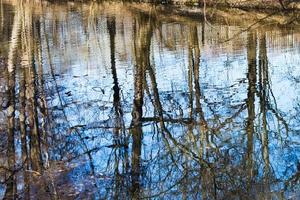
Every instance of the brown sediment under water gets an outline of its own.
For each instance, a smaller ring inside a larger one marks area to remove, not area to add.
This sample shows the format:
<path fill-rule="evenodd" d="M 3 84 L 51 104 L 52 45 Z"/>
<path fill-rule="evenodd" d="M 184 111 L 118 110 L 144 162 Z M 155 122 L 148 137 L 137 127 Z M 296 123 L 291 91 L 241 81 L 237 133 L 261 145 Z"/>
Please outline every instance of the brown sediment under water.
<path fill-rule="evenodd" d="M 96 2 L 79 3 L 73 2 L 60 3 L 41 1 L 15 1 L 1 0 L 0 8 L 0 198 L 9 199 L 300 199 L 300 36 L 299 13 L 259 13 L 237 10 L 208 8 L 204 11 L 200 8 L 183 12 L 177 7 L 152 6 L 148 4 Z"/>

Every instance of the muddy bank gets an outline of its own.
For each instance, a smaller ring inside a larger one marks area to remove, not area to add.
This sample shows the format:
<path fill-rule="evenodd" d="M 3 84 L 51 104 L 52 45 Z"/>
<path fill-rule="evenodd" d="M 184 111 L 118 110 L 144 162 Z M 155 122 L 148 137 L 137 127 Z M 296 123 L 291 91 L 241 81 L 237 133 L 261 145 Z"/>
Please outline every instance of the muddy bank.
<path fill-rule="evenodd" d="M 198 1 L 188 0 L 175 0 L 174 2 L 175 4 L 196 5 L 213 7 L 232 8 L 248 9 L 255 10 L 287 10 L 299 10 L 300 8 L 300 2 L 296 0 L 220 0 L 216 1 L 210 0 L 202 0 Z"/>
<path fill-rule="evenodd" d="M 291 12 L 300 12 L 300 0 L 216 0 L 218 1 L 212 0 L 92 0 L 94 1 L 88 0 L 47 0 L 45 1 L 32 1 L 32 3 L 36 3 L 38 4 L 42 2 L 55 3 L 70 3 L 70 4 L 78 2 L 85 3 L 93 2 L 104 3 L 134 3 L 141 4 L 145 3 L 158 6 L 163 5 L 167 7 L 173 8 L 177 6 L 178 7 L 183 7 L 181 6 L 187 7 L 186 11 L 191 10 L 195 10 L 195 8 L 202 9 L 204 8 L 209 9 L 228 9 L 232 8 L 239 9 L 247 11 L 251 11 L 274 12 L 280 12 L 285 14 L 289 14 Z M 19 1 L 11 0 L 4 0 L 3 2 L 14 4 Z"/>
<path fill-rule="evenodd" d="M 115 2 L 146 3 L 156 4 L 173 5 L 184 5 L 192 7 L 196 6 L 197 7 L 202 7 L 204 6 L 218 8 L 237 8 L 241 9 L 260 10 L 272 10 L 283 11 L 300 10 L 300 4 L 299 0 L 216 0 L 218 1 L 212 0 L 114 0 L 108 2 Z M 91 0 L 62 0 L 61 2 L 87 2 Z M 50 2 L 59 2 L 56 0 L 47 0 Z M 106 0 L 95 0 L 98 2 L 103 2 Z"/>
<path fill-rule="evenodd" d="M 34 1 L 30 2 L 30 6 L 34 7 L 33 12 L 36 14 L 41 14 L 46 7 L 51 6 L 55 12 L 61 12 L 61 8 L 84 9 L 93 9 L 101 4 L 103 8 L 103 10 L 111 10 L 120 9 L 120 12 L 141 12 L 147 14 L 151 14 L 152 16 L 161 20 L 177 22 L 192 23 L 203 21 L 214 24 L 229 25 L 235 25 L 247 28 L 254 28 L 258 26 L 269 27 L 271 30 L 275 26 L 293 27 L 293 29 L 298 29 L 300 24 L 300 12 L 297 10 L 287 10 L 265 9 L 256 10 L 250 9 L 230 8 L 230 6 L 226 6 L 222 7 L 220 1 L 215 2 L 214 7 L 212 1 L 207 1 L 207 6 L 205 7 L 197 6 L 189 4 L 190 5 L 184 5 L 184 0 L 177 4 L 174 2 L 168 2 L 171 4 L 162 4 L 137 2 L 103 1 L 102 3 L 98 3 L 93 1 L 81 1 L 77 0 L 71 1 L 54 1 L 50 2 L 49 0 L 39 3 Z M 279 5 L 278 0 L 274 1 L 263 1 L 268 3 L 269 8 L 272 5 L 277 6 Z M 17 5 L 18 1 L 8 0 L 3 1 L 10 5 Z M 285 2 L 285 5 L 293 5 L 295 4 Z M 246 5 L 246 0 L 243 4 L 238 5 Z M 248 3 L 253 1 L 249 0 Z"/>
<path fill-rule="evenodd" d="M 142 12 L 147 13 L 151 12 L 153 16 L 155 16 L 160 19 L 163 19 L 167 21 L 175 21 L 173 22 L 184 21 L 197 22 L 205 20 L 209 23 L 227 25 L 237 25 L 243 27 L 249 27 L 253 28 L 258 26 L 269 27 L 271 30 L 275 26 L 285 26 L 283 27 L 293 26 L 294 29 L 296 25 L 300 25 L 300 16 L 299 12 L 295 11 L 287 12 L 283 12 L 271 10 L 261 10 L 257 11 L 251 10 L 246 10 L 235 8 L 230 8 L 222 7 L 218 8 L 210 7 L 205 8 L 197 7 L 192 7 L 181 5 L 158 5 L 154 6 L 148 3 L 132 3 L 128 4 L 128 9 L 138 12 Z"/>

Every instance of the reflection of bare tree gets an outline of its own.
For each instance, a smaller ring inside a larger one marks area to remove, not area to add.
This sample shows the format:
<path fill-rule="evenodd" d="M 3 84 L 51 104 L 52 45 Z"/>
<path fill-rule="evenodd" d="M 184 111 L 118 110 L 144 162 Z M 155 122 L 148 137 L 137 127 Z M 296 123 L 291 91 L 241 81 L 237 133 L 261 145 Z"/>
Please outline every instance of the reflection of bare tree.
<path fill-rule="evenodd" d="M 133 141 L 132 146 L 132 170 L 131 174 L 132 182 L 132 194 L 133 199 L 139 199 L 140 192 L 140 184 L 141 162 L 141 155 L 142 139 L 143 135 L 142 130 L 143 101 L 144 96 L 145 72 L 147 68 L 150 64 L 150 57 L 149 59 L 150 51 L 150 46 L 152 30 L 149 16 L 145 15 L 137 16 L 134 32 L 134 42 L 135 66 L 134 94 L 133 106 L 132 111 L 132 137 Z"/>
<path fill-rule="evenodd" d="M 256 129 L 260 130 L 259 138 L 261 138 L 261 153 L 263 160 L 263 177 L 262 182 L 265 192 L 263 195 L 265 199 L 270 199 L 270 186 L 273 175 L 270 162 L 269 154 L 269 133 L 268 129 L 269 125 L 267 116 L 268 112 L 272 113 L 278 121 L 278 124 L 282 123 L 284 128 L 288 131 L 286 123 L 287 124 L 276 107 L 276 99 L 274 97 L 270 84 L 268 68 L 267 45 L 265 32 L 261 31 L 258 36 L 256 32 L 249 32 L 248 35 L 247 54 L 248 64 L 248 80 L 249 84 L 248 88 L 247 107 L 248 111 L 247 128 L 247 158 L 246 165 L 248 172 L 248 190 L 254 189 L 253 185 L 259 163 L 254 163 L 256 156 L 254 152 Z M 255 95 L 259 96 L 259 117 L 257 118 L 255 111 Z M 257 52 L 258 54 L 258 70 L 257 67 L 257 60 L 256 62 Z M 257 51 L 257 42 L 259 42 L 259 51 Z M 254 121 L 258 119 L 258 124 Z M 275 107 L 274 109 L 272 104 L 274 103 Z"/>
<path fill-rule="evenodd" d="M 7 150 L 8 166 L 9 172 L 7 182 L 7 188 L 5 194 L 5 199 L 14 199 L 17 191 L 15 172 L 15 61 L 16 59 L 15 54 L 18 43 L 18 40 L 20 32 L 20 14 L 18 9 L 15 15 L 12 32 L 11 43 L 9 51 L 8 60 L 7 70 L 8 94 L 8 102 L 7 123 L 8 131 L 7 129 L 8 139 L 8 146 Z"/>
<path fill-rule="evenodd" d="M 26 58 L 29 62 L 28 64 L 25 68 L 25 77 L 26 77 L 25 81 L 27 86 L 26 91 L 26 96 L 28 111 L 28 115 L 29 127 L 31 131 L 30 138 L 30 152 L 31 166 L 33 171 L 40 173 L 43 167 L 43 164 L 41 150 L 41 134 L 38 125 L 38 120 L 37 101 L 37 97 L 36 78 L 35 80 L 36 75 L 36 71 L 35 71 L 33 63 L 30 62 L 32 59 L 31 55 L 30 55 L 31 52 L 28 52 L 29 54 Z"/>
<path fill-rule="evenodd" d="M 39 117 L 40 110 L 46 110 L 37 103 L 40 101 L 39 89 L 39 85 L 40 81 L 38 78 L 36 68 L 38 62 L 35 62 L 36 58 L 36 52 L 37 44 L 33 38 L 37 36 L 39 29 L 32 29 L 33 21 L 32 8 L 30 4 L 24 4 L 22 15 L 25 20 L 23 21 L 21 34 L 22 42 L 21 66 L 24 71 L 24 81 L 25 87 L 23 88 L 25 93 L 25 101 L 21 102 L 25 107 L 25 117 L 29 124 L 25 124 L 25 132 L 21 133 L 23 136 L 23 153 L 26 157 L 28 151 L 28 160 L 24 164 L 24 169 L 28 168 L 32 175 L 31 180 L 40 180 L 40 188 L 35 187 L 37 186 L 32 187 L 26 183 L 29 178 L 26 170 L 24 176 L 24 183 L 25 181 L 24 190 L 24 194 L 27 199 L 30 194 L 30 190 L 37 194 L 39 193 L 38 190 L 42 193 L 46 193 L 49 184 L 39 177 L 45 172 L 45 161 L 43 157 L 43 152 L 44 145 L 42 144 L 43 140 L 42 130 L 40 120 L 44 120 Z M 20 98 L 22 98 L 23 92 L 20 93 Z M 26 132 L 27 128 L 28 132 Z"/>
<path fill-rule="evenodd" d="M 114 192 L 114 199 L 120 199 L 124 198 L 127 193 L 126 189 L 127 181 L 124 176 L 128 173 L 128 151 L 127 153 L 128 143 L 124 125 L 123 116 L 123 112 L 121 102 L 120 90 L 117 73 L 115 57 L 115 44 L 116 26 L 115 17 L 108 17 L 107 22 L 108 30 L 110 38 L 111 60 L 111 66 L 113 82 L 113 96 L 114 118 L 113 138 L 114 164 L 115 185 Z M 119 164 L 123 162 L 123 167 Z M 122 155 L 122 151 L 124 151 L 124 155 Z M 125 167 L 125 171 L 119 171 L 124 170 Z"/>
<path fill-rule="evenodd" d="M 6 198 L 13 198 L 17 193 L 16 187 L 19 182 L 15 182 L 17 178 L 15 174 L 22 172 L 23 181 L 22 188 L 22 196 L 26 199 L 30 199 L 30 189 L 33 184 L 32 180 L 40 180 L 40 191 L 46 192 L 49 185 L 45 182 L 44 178 L 39 178 L 43 175 L 45 168 L 45 159 L 43 157 L 43 151 L 46 155 L 45 143 L 41 144 L 46 136 L 44 124 L 46 119 L 45 112 L 46 108 L 45 103 L 45 98 L 43 101 L 43 88 L 41 76 L 37 76 L 35 61 L 36 49 L 40 49 L 34 39 L 38 30 L 32 29 L 33 23 L 32 8 L 30 3 L 17 2 L 16 11 L 12 33 L 12 40 L 10 48 L 8 64 L 8 80 L 9 90 L 8 92 L 10 101 L 8 111 L 8 165 L 11 166 L 11 175 L 7 182 L 7 187 Z M 21 161 L 16 160 L 15 154 L 18 148 L 21 150 Z M 21 143 L 16 146 L 15 139 L 19 137 L 20 132 Z M 36 185 L 33 193 L 39 193 Z M 19 116 L 15 115 L 16 109 L 18 109 Z M 39 118 L 39 112 L 41 112 L 43 117 Z M 18 124 L 19 132 L 14 124 Z M 15 66 L 21 66 L 17 71 Z M 16 86 L 16 76 L 19 80 Z M 20 47 L 19 52 L 15 49 Z M 18 101 L 15 100 L 18 94 Z M 17 116 L 19 123 L 17 123 Z"/>
<path fill-rule="evenodd" d="M 267 56 L 266 37 L 265 32 L 259 34 L 259 66 L 258 64 L 259 69 L 258 73 L 259 81 L 260 104 L 260 109 L 262 120 L 262 134 L 261 138 L 262 142 L 262 154 L 264 162 L 264 180 L 266 196 L 270 191 L 269 185 L 270 170 L 269 147 L 269 136 L 267 120 L 267 109 L 266 102 L 268 101 L 267 97 L 268 81 L 269 78 L 268 73 L 268 60 Z M 267 195 L 266 197 L 270 198 Z"/>
<path fill-rule="evenodd" d="M 21 135 L 22 155 L 22 164 L 23 162 L 24 185 L 25 192 L 24 197 L 25 199 L 29 199 L 30 194 L 29 179 L 28 173 L 27 170 L 29 170 L 29 159 L 28 150 L 27 139 L 28 135 L 26 129 L 26 121 L 25 123 L 26 116 L 26 112 L 25 87 L 25 70 L 23 66 L 21 66 L 20 71 L 19 90 L 19 95 L 20 115 L 19 117 L 20 121 L 20 131 Z"/>
<path fill-rule="evenodd" d="M 15 172 L 15 131 L 15 79 L 15 70 L 13 62 L 12 64 L 13 66 L 8 65 L 9 69 L 7 70 L 8 92 L 8 98 L 9 100 L 7 105 L 8 107 L 7 119 L 7 123 L 8 131 L 7 129 L 8 139 L 7 157 L 8 159 L 8 168 L 10 172 L 7 181 L 7 187 L 5 195 L 5 198 L 8 199 L 14 198 L 14 196 L 16 193 Z"/>
<path fill-rule="evenodd" d="M 254 170 L 253 162 L 254 134 L 254 130 L 255 110 L 255 106 L 254 102 L 255 102 L 256 80 L 256 34 L 257 33 L 253 32 L 248 33 L 247 49 L 248 71 L 247 75 L 249 84 L 248 89 L 247 106 L 248 112 L 248 116 L 246 129 L 247 135 L 247 155 L 246 159 L 247 165 L 247 174 L 248 178 L 247 189 L 249 193 L 250 191 L 254 174 L 253 170 Z"/>

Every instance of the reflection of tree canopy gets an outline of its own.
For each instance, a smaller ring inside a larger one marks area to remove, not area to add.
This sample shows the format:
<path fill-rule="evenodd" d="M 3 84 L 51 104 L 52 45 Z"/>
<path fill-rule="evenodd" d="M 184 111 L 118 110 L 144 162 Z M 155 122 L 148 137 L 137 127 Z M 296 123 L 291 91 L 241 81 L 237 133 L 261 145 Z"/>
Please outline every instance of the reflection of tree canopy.
<path fill-rule="evenodd" d="M 111 6 L 96 3 L 84 4 L 83 9 L 63 10 L 55 4 L 48 9 L 42 5 L 38 7 L 43 15 L 35 14 L 35 4 L 20 2 L 14 6 L 15 11 L 10 32 L 11 40 L 6 51 L 5 70 L 1 74 L 1 84 L 6 88 L 1 97 L 5 123 L 1 124 L 2 142 L 1 153 L 6 155 L 1 162 L 1 180 L 5 189 L 5 198 L 37 198 L 45 195 L 52 199 L 65 199 L 68 195 L 78 198 L 112 198 L 116 199 L 165 198 L 194 198 L 213 199 L 239 197 L 269 198 L 273 195 L 280 197 L 287 190 L 294 190 L 299 180 L 296 149 L 300 145 L 294 142 L 298 131 L 294 124 L 298 122 L 295 116 L 299 110 L 297 105 L 291 114 L 286 110 L 281 110 L 273 91 L 268 52 L 269 30 L 262 28 L 250 30 L 236 37 L 225 46 L 219 42 L 236 35 L 237 27 L 219 25 L 211 28 L 193 20 L 170 22 L 169 18 L 160 18 L 154 9 L 141 12 L 118 4 Z M 214 66 L 208 66 L 208 60 L 224 57 L 224 52 L 231 52 L 222 66 L 231 67 L 231 62 L 245 58 L 246 74 L 242 79 L 232 82 L 210 73 Z M 169 61 L 174 58 L 184 66 L 183 74 L 175 72 L 182 83 L 168 89 L 168 75 L 174 78 L 174 73 L 165 65 L 178 65 Z M 286 163 L 284 171 L 278 167 L 278 161 Z M 86 64 L 88 70 L 78 72 L 78 64 L 81 71 Z M 120 18 L 120 9 L 127 14 Z M 277 153 L 286 154 L 281 158 L 276 157 Z M 213 29 L 219 29 L 219 34 L 213 34 Z M 294 156 L 293 160 L 288 160 L 289 156 Z M 213 46 L 212 50 L 205 45 Z"/>

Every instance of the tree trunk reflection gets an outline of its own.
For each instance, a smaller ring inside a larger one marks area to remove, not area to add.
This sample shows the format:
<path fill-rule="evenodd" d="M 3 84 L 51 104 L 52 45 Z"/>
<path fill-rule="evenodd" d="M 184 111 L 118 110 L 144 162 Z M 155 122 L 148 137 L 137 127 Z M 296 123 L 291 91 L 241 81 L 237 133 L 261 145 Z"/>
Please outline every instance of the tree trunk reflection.
<path fill-rule="evenodd" d="M 145 84 L 145 74 L 146 70 L 150 65 L 150 58 L 149 60 L 151 39 L 152 30 L 150 21 L 150 17 L 146 15 L 142 15 L 137 17 L 135 24 L 134 34 L 134 47 L 135 61 L 135 65 L 134 72 L 135 70 L 134 87 L 134 99 L 133 101 L 131 130 L 132 136 L 132 170 L 131 174 L 132 178 L 132 199 L 140 199 L 141 187 L 140 179 L 141 169 L 141 152 L 143 133 L 142 128 L 143 103 Z"/>
<path fill-rule="evenodd" d="M 246 163 L 248 180 L 247 185 L 247 189 L 250 195 L 254 172 L 253 154 L 254 142 L 254 131 L 255 109 L 255 104 L 256 82 L 256 33 L 254 32 L 250 32 L 249 34 L 248 32 L 247 49 L 248 71 L 247 75 L 248 81 L 248 90 L 247 103 L 248 115 L 246 127 L 247 137 L 247 152 Z"/>

